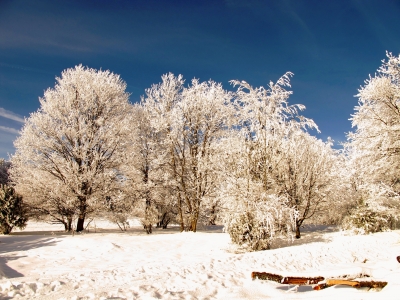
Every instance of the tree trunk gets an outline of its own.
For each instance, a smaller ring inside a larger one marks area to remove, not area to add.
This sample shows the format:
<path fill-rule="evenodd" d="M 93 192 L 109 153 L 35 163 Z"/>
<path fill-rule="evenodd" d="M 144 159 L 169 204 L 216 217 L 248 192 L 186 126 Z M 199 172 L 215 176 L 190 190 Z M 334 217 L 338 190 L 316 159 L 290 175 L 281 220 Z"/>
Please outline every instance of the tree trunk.
<path fill-rule="evenodd" d="M 67 220 L 67 230 L 69 233 L 72 229 L 72 217 L 68 217 Z"/>
<path fill-rule="evenodd" d="M 152 224 L 146 224 L 145 226 L 144 224 L 144 228 L 147 234 L 151 234 L 152 232 Z"/>
<path fill-rule="evenodd" d="M 2 228 L 2 233 L 5 235 L 7 235 L 11 233 L 12 229 L 12 227 L 7 224 L 4 224 Z"/>
<path fill-rule="evenodd" d="M 164 212 L 161 216 L 160 221 L 159 219 L 159 223 L 158 221 L 156 227 L 157 228 L 167 229 L 167 227 L 170 221 L 170 218 L 168 217 L 168 213 Z"/>
<path fill-rule="evenodd" d="M 64 226 L 65 232 L 69 231 L 68 230 L 68 227 L 67 222 L 62 222 L 62 223 Z"/>
<path fill-rule="evenodd" d="M 83 231 L 84 229 L 84 217 L 85 219 L 84 215 L 80 215 L 77 222 L 77 227 L 76 231 L 79 232 Z"/>
<path fill-rule="evenodd" d="M 179 195 L 178 202 L 178 212 L 180 220 L 179 219 L 180 225 L 180 232 L 183 232 L 185 229 L 183 217 L 182 206 L 182 201 Z"/>
<path fill-rule="evenodd" d="M 297 225 L 296 223 L 296 237 L 295 235 L 296 239 L 299 239 L 301 237 L 300 230 L 300 225 Z"/>
<path fill-rule="evenodd" d="M 67 222 L 63 222 L 65 229 L 66 232 L 70 232 L 72 229 L 72 217 L 67 217 Z"/>
<path fill-rule="evenodd" d="M 196 232 L 197 228 L 197 220 L 195 219 L 194 218 L 191 222 L 190 232 L 191 231 Z"/>
<path fill-rule="evenodd" d="M 199 211 L 198 207 L 194 213 L 193 215 L 193 212 L 192 212 L 190 228 L 189 231 L 191 231 L 196 232 L 197 230 L 197 225 L 199 213 L 197 212 Z"/>

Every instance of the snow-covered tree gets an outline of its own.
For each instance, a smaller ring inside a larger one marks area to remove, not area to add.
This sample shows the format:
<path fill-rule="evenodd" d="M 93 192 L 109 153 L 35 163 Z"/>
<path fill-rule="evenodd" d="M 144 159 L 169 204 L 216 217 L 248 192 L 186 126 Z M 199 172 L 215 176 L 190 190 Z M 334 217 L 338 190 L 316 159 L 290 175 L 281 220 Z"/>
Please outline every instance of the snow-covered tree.
<path fill-rule="evenodd" d="M 224 202 L 226 230 L 230 233 L 233 241 L 246 243 L 253 250 L 268 249 L 275 236 L 280 234 L 290 238 L 292 230 L 296 229 L 296 236 L 300 238 L 300 226 L 305 220 L 322 212 L 330 194 L 333 189 L 333 170 L 336 157 L 329 143 L 324 143 L 305 132 L 307 128 L 318 128 L 313 121 L 300 115 L 299 111 L 305 108 L 301 105 L 289 105 L 287 100 L 292 92 L 285 89 L 290 83 L 291 73 L 287 73 L 275 83 L 270 82 L 268 90 L 263 87 L 254 88 L 245 82 L 233 81 L 234 85 L 239 85 L 236 102 L 238 125 L 231 133 L 230 137 L 222 141 L 226 158 L 220 159 L 222 176 L 226 178 L 221 187 L 220 199 Z"/>
<path fill-rule="evenodd" d="M 117 201 L 124 198 L 123 187 L 124 179 L 120 170 L 125 161 L 127 144 L 129 140 L 131 108 L 125 83 L 116 75 L 108 71 L 100 71 L 80 66 L 63 71 L 54 88 L 48 88 L 40 99 L 41 108 L 27 119 L 20 136 L 15 142 L 16 153 L 12 158 L 12 177 L 18 191 L 23 194 L 27 202 L 34 202 L 35 206 L 60 213 L 58 206 L 77 217 L 77 231 L 84 230 L 84 221 L 87 215 L 105 207 L 105 197 L 111 197 Z"/>
<path fill-rule="evenodd" d="M 168 175 L 167 180 L 172 192 L 176 198 L 176 206 L 178 210 L 178 218 L 182 230 L 196 231 L 198 221 L 205 202 L 214 196 L 217 185 L 215 168 L 211 159 L 214 153 L 213 142 L 225 134 L 228 120 L 230 103 L 232 95 L 224 90 L 221 85 L 212 81 L 204 82 L 194 79 L 188 87 L 183 87 L 184 81 L 182 76 L 175 77 L 172 73 L 162 76 L 162 83 L 153 86 L 146 91 L 146 96 L 142 103 L 149 113 L 152 126 L 161 137 L 164 151 L 159 158 L 163 160 L 162 167 Z"/>
<path fill-rule="evenodd" d="M 10 234 L 14 227 L 22 229 L 26 226 L 27 220 L 27 209 L 23 202 L 22 196 L 18 195 L 15 191 L 13 187 L 2 184 L 0 184 L 0 229 L 1 233 L 6 234 Z"/>
<path fill-rule="evenodd" d="M 351 119 L 355 131 L 348 134 L 348 142 L 346 146 L 353 175 L 353 181 L 357 194 L 357 207 L 367 212 L 372 209 L 393 217 L 398 211 L 400 204 L 399 200 L 400 192 L 400 142 L 399 138 L 400 130 L 400 58 L 387 53 L 387 61 L 383 60 L 382 65 L 374 76 L 365 81 L 365 85 L 360 88 L 357 95 L 359 100 Z"/>
<path fill-rule="evenodd" d="M 273 173 L 278 194 L 286 197 L 290 206 L 295 208 L 298 213 L 296 221 L 296 238 L 300 238 L 300 227 L 306 220 L 324 215 L 329 210 L 341 186 L 341 179 L 338 175 L 339 164 L 337 155 L 331 147 L 331 141 L 326 143 L 300 130 L 291 134 L 282 141 L 282 147 L 278 156 L 279 162 Z"/>
<path fill-rule="evenodd" d="M 165 173 L 162 167 L 165 163 L 163 160 L 165 151 L 162 140 L 163 136 L 158 130 L 152 127 L 149 113 L 142 104 L 135 104 L 133 108 L 132 129 L 130 140 L 129 155 L 129 161 L 124 169 L 129 187 L 130 195 L 137 200 L 135 208 L 135 213 L 140 218 L 146 232 L 151 234 L 153 226 L 157 224 L 158 227 L 167 228 L 168 223 L 174 219 L 174 213 L 176 210 L 172 202 L 172 195 L 167 183 L 168 174 Z"/>

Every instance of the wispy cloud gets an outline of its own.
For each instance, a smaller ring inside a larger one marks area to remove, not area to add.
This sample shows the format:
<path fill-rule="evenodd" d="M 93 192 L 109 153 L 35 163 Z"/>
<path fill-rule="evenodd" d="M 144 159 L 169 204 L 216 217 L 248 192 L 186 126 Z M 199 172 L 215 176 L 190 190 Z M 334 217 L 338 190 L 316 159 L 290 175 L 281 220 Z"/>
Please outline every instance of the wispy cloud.
<path fill-rule="evenodd" d="M 19 134 L 19 131 L 17 129 L 3 126 L 0 125 L 0 130 L 3 131 L 14 134 Z"/>
<path fill-rule="evenodd" d="M 0 116 L 5 118 L 9 119 L 22 123 L 24 123 L 24 118 L 21 116 L 10 111 L 6 110 L 5 109 L 0 107 Z M 7 128 L 6 126 L 5 128 Z"/>

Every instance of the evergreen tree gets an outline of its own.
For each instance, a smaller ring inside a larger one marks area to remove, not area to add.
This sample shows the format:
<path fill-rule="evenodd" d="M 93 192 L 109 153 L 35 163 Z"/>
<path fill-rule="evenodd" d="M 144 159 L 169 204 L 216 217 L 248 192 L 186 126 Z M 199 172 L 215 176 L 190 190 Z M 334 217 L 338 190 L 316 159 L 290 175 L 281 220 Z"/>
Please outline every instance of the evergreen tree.
<path fill-rule="evenodd" d="M 18 195 L 15 191 L 13 187 L 1 184 L 0 187 L 0 229 L 3 234 L 10 234 L 14 227 L 22 229 L 26 226 L 27 218 L 27 212 L 23 202 L 22 196 Z"/>

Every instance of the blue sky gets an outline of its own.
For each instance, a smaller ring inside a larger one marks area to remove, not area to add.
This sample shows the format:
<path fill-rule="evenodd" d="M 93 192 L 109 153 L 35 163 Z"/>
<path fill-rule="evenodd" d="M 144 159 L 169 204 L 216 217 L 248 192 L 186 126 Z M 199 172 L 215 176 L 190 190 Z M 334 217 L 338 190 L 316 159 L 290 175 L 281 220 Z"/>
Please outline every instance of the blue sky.
<path fill-rule="evenodd" d="M 394 0 L 275 0 L 203 0 L 147 0 L 139 1 L 109 0 L 37 0 L 33 1 L 0 0 L 0 157 L 8 158 L 8 154 L 14 154 L 13 142 L 23 124 L 23 119 L 39 108 L 39 99 L 47 88 L 54 86 L 56 77 L 65 69 L 80 64 L 94 68 L 108 69 L 120 75 L 126 81 L 131 103 L 138 101 L 146 88 L 160 81 L 161 75 L 170 72 L 183 75 L 187 82 L 194 77 L 204 80 L 212 79 L 222 83 L 228 90 L 230 79 L 244 80 L 255 86 L 266 86 L 270 80 L 275 81 L 287 71 L 293 72 L 292 85 L 293 94 L 288 102 L 305 104 L 307 108 L 303 115 L 314 119 L 322 132 L 316 136 L 324 140 L 330 135 L 335 141 L 345 141 L 345 132 L 351 131 L 350 115 L 357 104 L 357 89 L 380 66 L 387 50 L 398 56 L 400 52 L 400 1 Z"/>

